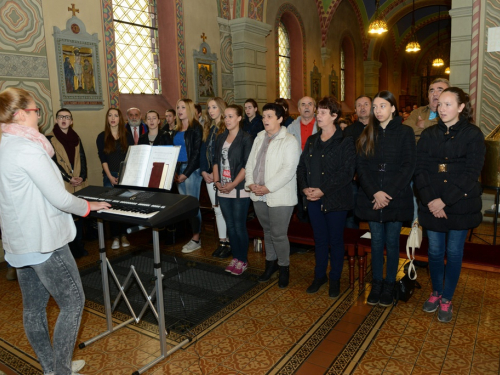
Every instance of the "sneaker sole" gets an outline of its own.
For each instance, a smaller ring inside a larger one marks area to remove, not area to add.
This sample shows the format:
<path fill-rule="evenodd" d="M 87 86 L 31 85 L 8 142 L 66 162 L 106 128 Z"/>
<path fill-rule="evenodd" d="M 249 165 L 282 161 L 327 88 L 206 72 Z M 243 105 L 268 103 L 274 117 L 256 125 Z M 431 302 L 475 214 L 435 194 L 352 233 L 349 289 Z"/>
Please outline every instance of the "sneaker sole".
<path fill-rule="evenodd" d="M 367 304 L 373 306 L 375 306 L 379 304 L 379 301 L 375 302 L 368 302 L 367 300 Z"/>
<path fill-rule="evenodd" d="M 183 248 L 181 252 L 184 253 L 190 253 L 195 251 L 201 249 L 201 246 L 198 247 L 193 249 L 191 249 Z"/>
<path fill-rule="evenodd" d="M 231 272 L 232 275 L 240 276 L 241 275 L 245 272 L 246 269 L 244 270 L 240 273 L 236 273 L 232 271 Z"/>
<path fill-rule="evenodd" d="M 394 302 L 392 302 L 388 304 L 383 304 L 379 302 L 378 304 L 383 307 L 387 307 L 392 306 Z"/>
<path fill-rule="evenodd" d="M 122 244 L 122 247 L 128 247 L 131 245 L 129 244 Z"/>
<path fill-rule="evenodd" d="M 447 323 L 451 322 L 452 318 L 452 317 L 448 320 L 443 320 L 439 318 L 439 315 L 438 317 L 438 321 L 443 323 Z"/>
<path fill-rule="evenodd" d="M 433 313 L 438 310 L 438 306 L 437 306 L 432 310 L 428 310 L 424 308 L 422 308 L 422 311 L 428 313 Z"/>

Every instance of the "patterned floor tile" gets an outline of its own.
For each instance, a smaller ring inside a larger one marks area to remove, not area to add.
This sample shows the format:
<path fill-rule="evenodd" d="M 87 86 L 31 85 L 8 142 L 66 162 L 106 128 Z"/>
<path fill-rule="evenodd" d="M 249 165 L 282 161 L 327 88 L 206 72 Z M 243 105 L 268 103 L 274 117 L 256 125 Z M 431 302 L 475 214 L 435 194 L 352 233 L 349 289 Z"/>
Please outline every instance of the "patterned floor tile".
<path fill-rule="evenodd" d="M 382 356 L 374 353 L 370 351 L 365 354 L 362 359 L 360 363 L 378 369 L 383 370 L 386 366 L 390 359 L 390 357 L 386 356 Z"/>

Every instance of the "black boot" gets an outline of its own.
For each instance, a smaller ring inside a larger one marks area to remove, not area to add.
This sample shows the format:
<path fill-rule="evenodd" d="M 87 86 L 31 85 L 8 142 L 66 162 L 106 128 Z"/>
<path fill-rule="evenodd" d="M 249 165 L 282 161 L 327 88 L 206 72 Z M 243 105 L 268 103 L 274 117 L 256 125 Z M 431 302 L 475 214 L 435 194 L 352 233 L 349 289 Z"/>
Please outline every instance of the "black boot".
<path fill-rule="evenodd" d="M 216 250 L 212 253 L 212 257 L 219 257 L 219 256 L 223 250 L 224 252 L 225 242 L 221 241 L 220 241 L 219 245 Z"/>
<path fill-rule="evenodd" d="M 289 282 L 289 266 L 279 266 L 279 280 L 278 284 L 279 288 L 285 288 L 288 286 Z"/>
<path fill-rule="evenodd" d="M 340 280 L 330 280 L 329 291 L 329 297 L 332 298 L 338 298 L 338 297 L 340 294 Z"/>
<path fill-rule="evenodd" d="M 385 307 L 391 306 L 393 304 L 394 300 L 394 288 L 395 282 L 388 282 L 384 280 L 380 297 L 379 305 Z"/>
<path fill-rule="evenodd" d="M 306 293 L 311 294 L 313 294 L 317 292 L 323 284 L 325 284 L 328 280 L 329 279 L 325 276 L 321 278 L 315 278 L 310 286 L 307 288 Z"/>
<path fill-rule="evenodd" d="M 231 248 L 229 241 L 227 241 L 222 243 L 223 245 L 221 252 L 218 255 L 218 257 L 224 259 L 230 257 L 232 253 Z"/>
<path fill-rule="evenodd" d="M 370 305 L 376 305 L 379 303 L 381 295 L 383 281 L 381 280 L 372 280 L 372 286 L 371 291 L 367 299 L 367 303 Z"/>
<path fill-rule="evenodd" d="M 278 269 L 277 261 L 275 260 L 270 261 L 266 260 L 266 265 L 264 273 L 258 278 L 259 283 L 260 282 L 267 282 L 271 277 Z"/>

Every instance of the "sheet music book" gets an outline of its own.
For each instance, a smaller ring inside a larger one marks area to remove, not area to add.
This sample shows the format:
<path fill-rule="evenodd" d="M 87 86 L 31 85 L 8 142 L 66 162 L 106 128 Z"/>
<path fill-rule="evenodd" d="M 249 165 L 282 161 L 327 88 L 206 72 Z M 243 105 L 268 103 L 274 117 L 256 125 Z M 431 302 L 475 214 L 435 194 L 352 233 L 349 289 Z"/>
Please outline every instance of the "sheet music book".
<path fill-rule="evenodd" d="M 124 171 L 121 175 L 119 183 L 121 185 L 147 187 L 151 187 L 170 190 L 173 182 L 180 146 L 160 146 L 138 145 L 129 146 L 124 165 Z"/>

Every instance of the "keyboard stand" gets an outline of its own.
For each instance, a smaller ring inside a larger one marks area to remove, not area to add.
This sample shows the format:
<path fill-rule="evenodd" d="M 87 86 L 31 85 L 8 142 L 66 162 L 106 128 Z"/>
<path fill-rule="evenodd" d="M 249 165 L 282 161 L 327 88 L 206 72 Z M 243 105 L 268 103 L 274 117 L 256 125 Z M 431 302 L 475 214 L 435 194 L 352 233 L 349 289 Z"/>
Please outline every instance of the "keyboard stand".
<path fill-rule="evenodd" d="M 132 266 L 126 279 L 124 285 L 127 286 L 131 276 L 134 275 L 147 301 L 138 317 L 137 318 L 124 292 L 125 288 L 121 286 L 106 256 L 106 251 L 105 247 L 103 221 L 98 218 L 98 227 L 99 245 L 105 313 L 106 317 L 107 327 L 106 331 L 78 345 L 81 349 L 98 340 L 133 322 L 139 322 L 149 305 L 158 321 L 159 328 L 160 356 L 150 362 L 131 375 L 137 375 L 143 373 L 176 351 L 182 348 L 192 340 L 188 338 L 186 339 L 168 351 L 166 349 L 166 337 L 167 333 L 165 325 L 165 315 L 163 297 L 163 275 L 161 269 L 161 265 L 158 228 L 153 228 L 154 273 L 155 281 L 155 288 L 149 296 Z M 123 297 L 133 317 L 130 319 L 113 327 L 112 313 L 118 302 L 121 297 Z M 108 273 L 108 268 L 120 291 L 114 304 L 113 309 L 111 306 Z M 152 300 L 156 293 L 156 297 L 157 309 L 155 310 Z"/>

